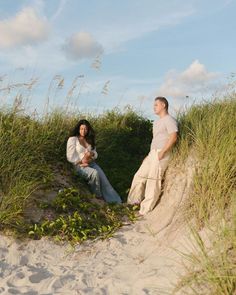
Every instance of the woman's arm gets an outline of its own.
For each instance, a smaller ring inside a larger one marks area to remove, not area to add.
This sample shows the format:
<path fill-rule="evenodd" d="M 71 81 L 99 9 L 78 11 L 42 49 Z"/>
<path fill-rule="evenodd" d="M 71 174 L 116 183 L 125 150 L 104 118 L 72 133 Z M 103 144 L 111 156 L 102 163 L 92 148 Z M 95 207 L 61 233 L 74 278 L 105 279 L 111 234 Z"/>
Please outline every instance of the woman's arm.
<path fill-rule="evenodd" d="M 96 150 L 96 146 L 95 148 L 91 150 L 91 153 L 92 157 L 95 161 L 96 158 L 97 160 L 98 154 Z"/>
<path fill-rule="evenodd" d="M 66 152 L 67 160 L 73 164 L 76 165 L 81 161 L 80 157 L 77 151 L 76 150 L 76 139 L 77 141 L 76 137 L 70 137 L 67 142 L 67 148 Z"/>

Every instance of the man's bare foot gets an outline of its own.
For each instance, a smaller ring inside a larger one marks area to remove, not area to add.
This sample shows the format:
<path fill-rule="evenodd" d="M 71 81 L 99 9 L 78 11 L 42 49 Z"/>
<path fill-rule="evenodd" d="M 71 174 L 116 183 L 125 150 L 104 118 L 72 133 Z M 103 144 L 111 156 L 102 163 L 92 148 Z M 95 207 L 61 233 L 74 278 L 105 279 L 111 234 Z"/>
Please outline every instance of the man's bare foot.
<path fill-rule="evenodd" d="M 135 216 L 138 218 L 140 218 L 144 217 L 144 214 L 142 214 L 138 211 Z"/>

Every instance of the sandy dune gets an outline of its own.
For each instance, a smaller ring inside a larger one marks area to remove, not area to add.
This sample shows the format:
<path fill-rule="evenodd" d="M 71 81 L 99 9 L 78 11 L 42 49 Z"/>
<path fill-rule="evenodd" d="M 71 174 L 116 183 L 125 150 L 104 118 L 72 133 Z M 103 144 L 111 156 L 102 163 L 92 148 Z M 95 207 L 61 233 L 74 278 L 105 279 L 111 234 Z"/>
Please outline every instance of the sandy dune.
<path fill-rule="evenodd" d="M 181 207 L 191 188 L 191 182 L 193 174 L 193 161 L 190 157 L 185 165 L 179 169 L 177 175 L 174 169 L 169 169 L 166 176 L 165 191 L 160 202 L 153 212 L 133 224 L 125 226 L 110 239 L 105 241 L 98 241 L 76 246 L 74 250 L 68 245 L 57 245 L 46 239 L 35 241 L 20 242 L 4 236 L 0 236 L 0 294 L 20 294 L 37 295 L 68 294 L 115 295 L 170 294 L 173 287 L 183 269 L 180 256 L 176 249 L 186 252 L 190 246 L 188 229 L 184 224 L 181 212 Z"/>

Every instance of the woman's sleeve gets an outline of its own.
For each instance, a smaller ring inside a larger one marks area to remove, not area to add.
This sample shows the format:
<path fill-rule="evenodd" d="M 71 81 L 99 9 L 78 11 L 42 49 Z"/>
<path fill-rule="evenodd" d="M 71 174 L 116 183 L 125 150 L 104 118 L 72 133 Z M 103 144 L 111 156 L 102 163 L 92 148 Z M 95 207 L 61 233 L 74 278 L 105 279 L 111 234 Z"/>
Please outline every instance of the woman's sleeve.
<path fill-rule="evenodd" d="M 79 161 L 81 160 L 79 155 L 76 150 L 76 137 L 70 137 L 67 142 L 67 148 L 66 152 L 67 160 L 72 163 L 75 164 Z"/>
<path fill-rule="evenodd" d="M 92 151 L 94 154 L 93 159 L 97 159 L 98 155 L 97 151 L 96 150 L 96 146 Z"/>

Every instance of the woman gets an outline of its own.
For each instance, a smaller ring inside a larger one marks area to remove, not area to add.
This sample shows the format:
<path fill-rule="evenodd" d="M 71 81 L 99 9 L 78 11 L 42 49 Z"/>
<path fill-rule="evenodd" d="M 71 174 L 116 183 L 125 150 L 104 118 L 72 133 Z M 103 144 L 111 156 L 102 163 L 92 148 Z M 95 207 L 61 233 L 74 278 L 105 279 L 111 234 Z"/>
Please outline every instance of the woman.
<path fill-rule="evenodd" d="M 95 145 L 95 134 L 93 129 L 90 124 L 87 120 L 80 120 L 75 127 L 72 132 L 67 142 L 67 160 L 73 164 L 78 174 L 87 180 L 92 192 L 96 195 L 97 198 L 104 198 L 108 202 L 112 202 L 121 203 L 121 198 L 113 188 L 109 182 L 103 171 L 95 162 L 95 160 L 98 156 Z"/>

